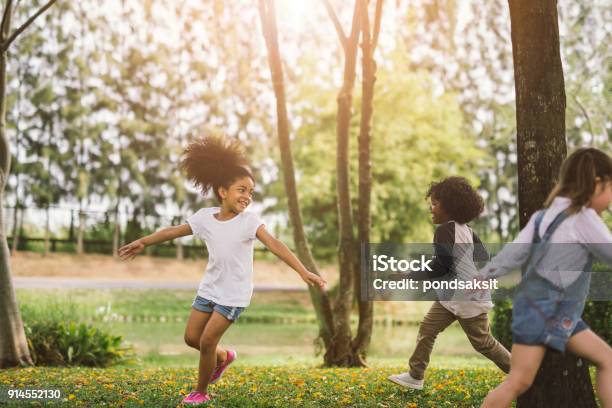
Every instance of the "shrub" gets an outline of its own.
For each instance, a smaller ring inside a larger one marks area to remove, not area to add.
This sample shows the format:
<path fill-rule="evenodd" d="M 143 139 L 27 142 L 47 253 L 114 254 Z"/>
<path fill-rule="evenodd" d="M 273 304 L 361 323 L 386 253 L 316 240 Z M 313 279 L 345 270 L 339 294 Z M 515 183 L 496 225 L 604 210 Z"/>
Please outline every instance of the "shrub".
<path fill-rule="evenodd" d="M 52 320 L 45 321 L 35 321 L 31 323 L 26 323 L 25 327 L 28 344 L 35 365 L 68 366 L 81 366 L 104 367 L 126 361 L 131 354 L 131 347 L 123 345 L 121 336 L 114 336 L 90 324 Z"/>

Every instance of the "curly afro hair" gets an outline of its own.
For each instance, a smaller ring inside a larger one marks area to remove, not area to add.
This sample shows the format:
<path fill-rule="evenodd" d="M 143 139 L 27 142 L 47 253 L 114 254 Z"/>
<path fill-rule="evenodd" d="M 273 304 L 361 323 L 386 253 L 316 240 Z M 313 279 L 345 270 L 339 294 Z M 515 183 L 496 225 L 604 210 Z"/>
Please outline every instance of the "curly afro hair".
<path fill-rule="evenodd" d="M 236 180 L 244 177 L 248 177 L 255 181 L 250 169 L 241 144 L 238 140 L 229 140 L 221 136 L 208 136 L 192 141 L 183 152 L 183 156 L 180 166 L 187 174 L 188 179 L 205 195 L 211 188 L 220 203 L 222 201 L 218 191 L 219 187 L 227 188 Z"/>
<path fill-rule="evenodd" d="M 442 208 L 450 218 L 452 220 L 461 224 L 467 223 L 478 217 L 484 209 L 484 203 L 482 198 L 464 177 L 449 177 L 441 181 L 432 183 L 427 191 L 426 198 L 432 198 L 439 202 Z"/>

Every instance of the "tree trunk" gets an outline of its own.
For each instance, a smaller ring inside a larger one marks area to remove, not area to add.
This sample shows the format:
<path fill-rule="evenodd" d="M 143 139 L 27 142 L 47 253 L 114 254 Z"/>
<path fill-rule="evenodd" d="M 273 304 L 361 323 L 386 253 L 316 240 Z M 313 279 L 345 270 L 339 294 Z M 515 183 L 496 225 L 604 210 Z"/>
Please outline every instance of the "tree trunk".
<path fill-rule="evenodd" d="M 286 104 L 283 73 L 278 41 L 274 0 L 259 0 L 259 10 L 263 33 L 268 51 L 268 58 L 276 102 L 278 135 L 281 157 L 283 178 L 287 194 L 289 215 L 293 230 L 294 243 L 298 257 L 308 270 L 319 275 L 318 268 L 310 250 L 304 229 L 299 203 L 295 179 L 295 172 L 293 164 L 289 134 L 289 123 Z M 324 343 L 326 351 L 330 350 L 334 336 L 334 320 L 330 301 L 326 292 L 309 286 L 310 295 L 316 312 L 320 335 Z"/>
<path fill-rule="evenodd" d="M 24 329 L 14 290 L 12 283 L 10 267 L 10 255 L 6 238 L 4 220 L 4 189 L 7 181 L 10 168 L 10 151 L 6 131 L 6 83 L 7 53 L 0 51 L 0 368 L 22 365 L 32 365 L 33 363 L 29 352 Z M 12 1 L 6 1 L 4 15 L 0 29 L 0 43 L 4 43 L 9 36 L 12 11 Z"/>
<path fill-rule="evenodd" d="M 377 0 L 373 39 L 370 33 L 370 26 L 367 0 L 362 0 L 362 7 L 362 71 L 363 75 L 362 82 L 362 103 L 361 110 L 360 131 L 358 140 L 359 176 L 358 227 L 358 238 L 359 242 L 356 248 L 358 256 L 354 257 L 356 264 L 354 268 L 354 286 L 358 304 L 359 318 L 357 333 L 353 341 L 353 352 L 364 361 L 371 338 L 373 325 L 373 302 L 367 301 L 368 295 L 368 285 L 362 278 L 362 262 L 368 258 L 362 251 L 366 250 L 370 240 L 370 231 L 371 217 L 370 212 L 371 190 L 371 166 L 370 153 L 371 123 L 373 112 L 374 87 L 376 80 L 376 63 L 373 56 L 380 28 L 383 0 Z"/>
<path fill-rule="evenodd" d="M 121 234 L 120 224 L 119 213 L 117 209 L 115 211 L 114 223 L 113 240 L 113 246 L 112 251 L 113 257 L 118 257 L 118 251 L 120 242 L 120 232 Z"/>
<path fill-rule="evenodd" d="M 531 215 L 541 208 L 545 199 L 554 186 L 557 179 L 560 166 L 567 153 L 565 134 L 565 97 L 563 72 L 561 64 L 556 0 L 533 1 L 527 0 L 510 0 L 511 30 L 514 67 L 516 102 L 518 169 L 519 191 L 519 220 L 521 226 L 525 226 Z"/>
<path fill-rule="evenodd" d="M 12 237 L 11 254 L 15 254 L 18 248 L 20 231 L 19 226 L 19 217 L 20 207 L 17 201 L 15 208 L 14 207 L 13 220 Z"/>
<path fill-rule="evenodd" d="M 346 38 L 338 25 L 334 13 L 332 18 L 335 24 L 344 53 L 344 77 L 342 86 L 337 97 L 338 110 L 336 124 L 337 147 L 336 162 L 336 189 L 338 206 L 339 234 L 338 258 L 339 264 L 339 286 L 334 308 L 335 324 L 335 334 L 334 349 L 328 351 L 327 359 L 331 365 L 346 366 L 352 366 L 363 365 L 361 358 L 353 352 L 350 323 L 350 316 L 354 293 L 353 285 L 355 272 L 356 243 L 353 231 L 353 219 L 350 190 L 349 145 L 351 112 L 354 86 L 356 73 L 356 64 L 361 23 L 362 1 L 356 0 L 354 10 L 350 35 Z M 328 11 L 332 17 L 331 7 L 328 3 Z"/>
<path fill-rule="evenodd" d="M 519 196 L 519 218 L 521 229 L 525 226 L 532 214 L 541 208 L 546 197 L 553 187 L 557 179 L 560 166 L 567 153 L 565 134 L 565 101 L 564 80 L 560 55 L 557 9 L 556 0 L 533 1 L 529 0 L 510 0 L 511 30 L 514 66 L 516 101 Z M 547 351 L 532 387 L 518 399 L 517 407 L 596 407 L 592 386 L 587 368 L 575 356 Z"/>
<path fill-rule="evenodd" d="M 79 223 L 77 233 L 77 246 L 76 251 L 78 255 L 82 255 L 84 252 L 84 242 L 83 242 L 85 226 L 85 213 L 80 209 L 78 214 L 79 216 Z"/>
<path fill-rule="evenodd" d="M 43 257 L 47 256 L 49 251 L 50 231 L 50 210 L 48 206 L 45 209 L 45 227 L 44 242 Z"/>

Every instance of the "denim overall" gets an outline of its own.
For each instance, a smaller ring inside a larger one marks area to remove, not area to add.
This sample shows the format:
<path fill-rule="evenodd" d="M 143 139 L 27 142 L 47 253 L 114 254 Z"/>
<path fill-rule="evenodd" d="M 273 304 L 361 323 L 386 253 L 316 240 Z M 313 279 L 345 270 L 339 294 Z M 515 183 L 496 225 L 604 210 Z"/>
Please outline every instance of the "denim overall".
<path fill-rule="evenodd" d="M 513 344 L 544 345 L 563 352 L 570 337 L 588 327 L 581 318 L 589 288 L 591 273 L 592 257 L 589 253 L 587 262 L 578 278 L 567 288 L 560 287 L 539 275 L 536 269 L 539 263 L 550 248 L 550 239 L 555 230 L 569 215 L 564 211 L 560 212 L 547 229 L 541 239 L 539 235 L 539 227 L 546 211 L 542 210 L 536 215 L 534 233 L 528 262 L 522 280 L 518 286 L 513 302 L 513 318 L 512 322 Z"/>

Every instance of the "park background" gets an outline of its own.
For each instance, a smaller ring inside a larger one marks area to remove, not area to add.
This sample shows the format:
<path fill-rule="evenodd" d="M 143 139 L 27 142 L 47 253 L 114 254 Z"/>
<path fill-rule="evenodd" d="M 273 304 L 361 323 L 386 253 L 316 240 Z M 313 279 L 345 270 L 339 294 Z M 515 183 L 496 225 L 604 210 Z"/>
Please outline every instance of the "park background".
<path fill-rule="evenodd" d="M 429 306 L 427 302 L 377 302 L 369 312 L 347 292 L 354 280 L 341 280 L 348 265 L 338 262 L 338 250 L 345 248 L 347 224 L 355 242 L 366 233 L 370 242 L 430 242 L 434 232 L 424 196 L 430 182 L 451 175 L 463 175 L 480 189 L 487 211 L 472 226 L 485 242 L 507 242 L 515 236 L 520 226 L 517 112 L 509 4 L 504 1 L 369 1 L 369 26 L 358 42 L 350 35 L 355 1 L 329 2 L 339 19 L 336 26 L 323 1 L 277 1 L 277 34 L 272 30 L 270 2 L 212 1 L 155 2 L 125 1 L 56 2 L 13 42 L 7 52 L 6 133 L 10 148 L 11 167 L 2 201 L 13 283 L 35 364 L 116 366 L 102 369 L 31 368 L 1 372 L 0 383 L 19 387 L 55 384 L 66 391 L 66 404 L 176 405 L 194 382 L 197 357 L 181 340 L 193 293 L 205 265 L 205 250 L 197 240 L 188 238 L 146 249 L 147 255 L 125 264 L 113 256 L 120 245 L 167 225 L 180 223 L 198 208 L 214 204 L 187 184 L 178 167 L 181 151 L 192 138 L 214 132 L 243 141 L 257 176 L 256 198 L 251 210 L 260 213 L 273 233 L 295 248 L 291 194 L 278 137 L 288 136 L 304 237 L 321 274 L 330 281 L 330 301 L 347 324 L 338 331 L 355 335 L 351 357 L 343 360 L 323 338 L 325 300 L 313 298 L 296 275 L 259 247 L 255 254 L 255 293 L 251 307 L 224 338 L 224 344 L 237 348 L 241 359 L 214 391 L 221 406 L 350 405 L 380 406 L 475 405 L 504 376 L 474 351 L 456 324 L 438 338 L 425 393 L 410 395 L 385 381 L 387 374 L 404 370 L 416 338 L 417 325 Z M 563 150 L 588 145 L 610 151 L 610 2 L 583 2 L 547 1 L 533 12 L 525 2 L 509 2 L 516 10 L 558 20 L 558 43 L 542 37 L 540 54 L 559 52 L 563 69 L 564 119 L 542 127 L 563 128 Z M 288 125 L 284 129 L 269 71 L 276 37 L 279 45 Z M 17 4 L 13 17 L 16 28 L 45 3 Z M 610 340 L 609 307 L 600 302 L 593 313 Z M 362 178 L 364 127 L 369 143 L 370 178 Z M 66 338 L 63 351 L 47 347 L 59 325 Z M 363 355 L 371 368 L 316 368 L 317 366 L 363 366 Z M 370 196 L 367 217 L 362 214 L 364 196 Z M 561 144 L 547 135 L 543 147 Z M 336 149 L 351 137 L 343 156 Z M 526 69 L 535 69 L 543 62 L 534 59 Z M 540 180 L 545 190 L 553 180 Z M 352 90 L 352 98 L 338 98 Z M 106 333 L 123 336 L 120 342 Z M 376 81 L 369 75 L 376 66 Z"/>

